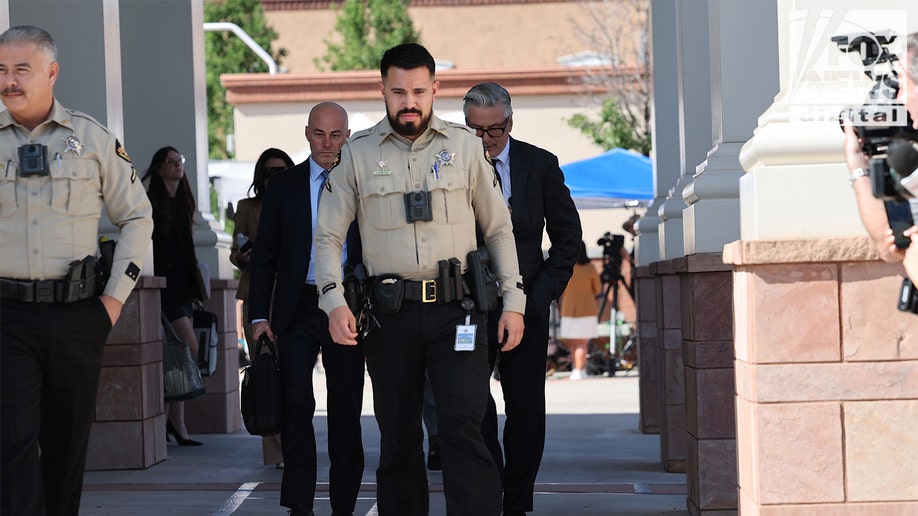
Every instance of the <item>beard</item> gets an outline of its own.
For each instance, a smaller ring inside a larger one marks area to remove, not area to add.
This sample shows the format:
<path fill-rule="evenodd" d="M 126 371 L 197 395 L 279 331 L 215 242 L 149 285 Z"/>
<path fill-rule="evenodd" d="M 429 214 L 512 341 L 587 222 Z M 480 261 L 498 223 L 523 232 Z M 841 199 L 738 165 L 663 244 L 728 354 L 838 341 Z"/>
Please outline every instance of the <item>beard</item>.
<path fill-rule="evenodd" d="M 390 124 L 397 133 L 406 137 L 416 137 L 426 130 L 429 125 L 432 113 L 424 114 L 420 110 L 410 109 L 401 110 L 394 115 L 392 115 L 387 106 L 387 118 Z M 417 121 L 407 122 L 400 122 L 398 118 L 401 114 L 413 113 L 421 116 Z"/>

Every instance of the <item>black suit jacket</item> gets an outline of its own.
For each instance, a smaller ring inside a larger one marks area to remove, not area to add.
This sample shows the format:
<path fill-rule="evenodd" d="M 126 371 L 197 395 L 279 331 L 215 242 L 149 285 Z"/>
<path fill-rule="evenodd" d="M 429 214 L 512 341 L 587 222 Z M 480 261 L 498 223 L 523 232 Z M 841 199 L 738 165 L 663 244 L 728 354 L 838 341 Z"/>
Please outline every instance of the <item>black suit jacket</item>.
<path fill-rule="evenodd" d="M 508 143 L 510 164 L 512 221 L 520 271 L 527 296 L 527 313 L 531 307 L 538 312 L 546 310 L 552 301 L 562 294 L 572 273 L 573 266 L 579 254 L 582 231 L 579 215 L 564 180 L 557 157 L 548 151 L 524 142 L 510 138 Z M 542 245 L 543 227 L 547 232 L 551 243 L 547 259 L 543 258 Z"/>
<path fill-rule="evenodd" d="M 310 164 L 308 159 L 302 163 L 272 176 L 264 196 L 258 230 L 258 240 L 253 246 L 250 276 L 249 320 L 268 319 L 275 334 L 279 335 L 284 333 L 292 318 L 306 279 L 313 236 L 312 231 L 311 197 L 309 185 Z M 361 248 L 356 223 L 349 228 L 347 242 L 348 262 L 355 264 L 361 261 Z"/>

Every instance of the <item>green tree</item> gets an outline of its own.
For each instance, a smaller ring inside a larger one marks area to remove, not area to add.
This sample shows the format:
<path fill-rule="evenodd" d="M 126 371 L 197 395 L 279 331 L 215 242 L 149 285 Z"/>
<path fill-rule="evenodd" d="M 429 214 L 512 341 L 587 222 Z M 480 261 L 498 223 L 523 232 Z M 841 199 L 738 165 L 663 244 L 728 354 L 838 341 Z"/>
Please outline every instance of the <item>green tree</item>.
<path fill-rule="evenodd" d="M 604 65 L 590 67 L 586 76 L 580 80 L 588 92 L 603 91 L 599 123 L 591 121 L 581 114 L 575 115 L 568 120 L 568 124 L 579 129 L 606 150 L 617 147 L 627 148 L 649 155 L 651 148 L 651 111 L 652 95 L 650 65 L 650 19 L 647 0 L 597 0 L 577 3 L 586 15 L 583 22 L 573 21 L 575 32 L 586 46 L 594 51 L 597 57 L 602 59 Z"/>
<path fill-rule="evenodd" d="M 622 112 L 619 108 L 617 98 L 608 98 L 603 101 L 599 121 L 594 121 L 581 114 L 575 114 L 568 120 L 568 124 L 572 127 L 579 129 L 605 150 L 610 150 L 616 148 L 624 148 L 634 150 L 648 156 L 651 149 L 651 134 L 647 131 L 637 130 L 631 121 Z"/>
<path fill-rule="evenodd" d="M 206 74 L 206 83 L 208 118 L 209 158 L 214 159 L 225 159 L 233 157 L 226 147 L 226 136 L 234 133 L 233 116 L 233 106 L 227 102 L 225 90 L 220 82 L 220 75 L 227 73 L 263 73 L 268 71 L 267 65 L 232 32 L 205 32 Z M 276 40 L 278 34 L 267 25 L 260 0 L 207 0 L 204 6 L 205 22 L 232 22 L 240 27 L 278 62 L 287 54 L 286 49 L 271 50 L 272 42 Z"/>
<path fill-rule="evenodd" d="M 336 15 L 336 30 L 342 39 L 340 44 L 325 39 L 328 50 L 325 56 L 315 59 L 316 66 L 324 70 L 340 71 L 351 70 L 365 70 L 377 68 L 384 51 L 399 44 L 419 42 L 419 34 L 414 28 L 407 10 L 408 0 L 344 0 Z"/>

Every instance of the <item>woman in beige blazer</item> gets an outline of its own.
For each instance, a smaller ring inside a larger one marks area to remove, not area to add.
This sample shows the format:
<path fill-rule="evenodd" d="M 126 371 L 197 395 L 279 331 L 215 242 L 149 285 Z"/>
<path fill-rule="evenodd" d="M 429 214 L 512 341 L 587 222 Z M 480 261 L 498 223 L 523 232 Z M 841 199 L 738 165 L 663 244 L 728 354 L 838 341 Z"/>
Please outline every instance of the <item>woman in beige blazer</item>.
<path fill-rule="evenodd" d="M 284 151 L 274 148 L 269 148 L 260 155 L 255 165 L 253 182 L 249 189 L 249 197 L 238 202 L 234 217 L 233 243 L 231 248 L 230 261 L 241 271 L 236 296 L 242 304 L 242 326 L 246 341 L 251 349 L 255 344 L 252 334 L 251 322 L 248 317 L 247 301 L 250 281 L 250 264 L 252 249 L 256 242 L 263 197 L 269 180 L 272 175 L 294 165 L 293 161 Z M 284 467 L 279 434 L 263 437 L 263 457 L 265 466 L 273 464 L 280 468 Z M 245 351 L 240 342 L 241 361 L 245 360 Z"/>

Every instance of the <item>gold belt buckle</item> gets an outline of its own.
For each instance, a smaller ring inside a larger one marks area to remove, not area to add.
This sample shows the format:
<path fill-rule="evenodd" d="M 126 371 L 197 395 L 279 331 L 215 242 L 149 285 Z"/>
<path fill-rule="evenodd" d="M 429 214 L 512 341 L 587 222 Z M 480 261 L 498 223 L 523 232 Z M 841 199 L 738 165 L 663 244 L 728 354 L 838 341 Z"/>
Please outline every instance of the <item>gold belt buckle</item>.
<path fill-rule="evenodd" d="M 436 280 L 422 280 L 422 302 L 427 303 L 436 302 L 437 296 Z"/>

